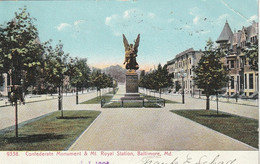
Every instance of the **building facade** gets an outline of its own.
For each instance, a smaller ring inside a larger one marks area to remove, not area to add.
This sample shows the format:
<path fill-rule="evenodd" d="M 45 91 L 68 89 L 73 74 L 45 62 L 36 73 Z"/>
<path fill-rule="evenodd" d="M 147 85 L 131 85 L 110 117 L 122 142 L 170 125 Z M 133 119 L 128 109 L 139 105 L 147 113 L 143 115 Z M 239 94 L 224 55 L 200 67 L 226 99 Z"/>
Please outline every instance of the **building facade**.
<path fill-rule="evenodd" d="M 223 49 L 226 55 L 223 61 L 229 70 L 229 74 L 230 80 L 225 93 L 229 96 L 237 96 L 247 98 L 245 97 L 252 98 L 258 98 L 258 89 L 259 91 L 258 84 L 258 71 L 250 69 L 250 64 L 248 58 L 245 54 L 245 50 L 249 48 L 253 45 L 258 45 L 258 23 L 254 22 L 248 27 L 244 27 L 240 30 L 232 32 L 227 20 L 222 31 L 216 42 L 218 44 L 218 48 Z"/>
<path fill-rule="evenodd" d="M 180 92 L 181 90 L 182 89 L 177 89 L 176 91 L 176 86 L 184 87 L 184 91 L 185 93 L 196 94 L 200 91 L 194 83 L 193 77 L 194 77 L 193 67 L 197 66 L 198 63 L 203 53 L 202 51 L 196 51 L 192 48 L 190 48 L 178 54 L 177 54 L 175 58 L 169 61 L 167 61 L 167 64 L 168 72 L 174 74 L 174 80 L 173 78 L 174 86 L 175 86 L 172 91 L 175 92 Z M 186 75 L 183 79 L 183 85 L 182 82 L 182 78 L 180 75 L 183 71 Z"/>

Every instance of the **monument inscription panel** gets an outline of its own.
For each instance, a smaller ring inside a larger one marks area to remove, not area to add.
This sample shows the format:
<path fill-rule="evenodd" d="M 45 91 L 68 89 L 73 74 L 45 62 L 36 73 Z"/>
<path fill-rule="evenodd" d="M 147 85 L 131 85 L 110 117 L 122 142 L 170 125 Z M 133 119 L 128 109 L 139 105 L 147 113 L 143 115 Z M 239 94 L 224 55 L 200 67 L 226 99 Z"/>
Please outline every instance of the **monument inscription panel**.
<path fill-rule="evenodd" d="M 126 75 L 126 93 L 138 93 L 138 75 Z"/>

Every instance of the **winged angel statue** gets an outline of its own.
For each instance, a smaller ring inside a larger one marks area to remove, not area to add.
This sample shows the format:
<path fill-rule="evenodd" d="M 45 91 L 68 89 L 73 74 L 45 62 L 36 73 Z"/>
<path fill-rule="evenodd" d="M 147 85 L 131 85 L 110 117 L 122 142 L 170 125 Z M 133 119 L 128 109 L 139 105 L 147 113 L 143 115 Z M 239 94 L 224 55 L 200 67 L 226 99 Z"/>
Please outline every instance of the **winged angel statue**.
<path fill-rule="evenodd" d="M 136 60 L 138 49 L 140 38 L 140 34 L 138 34 L 136 41 L 135 39 L 135 43 L 134 45 L 132 44 L 129 45 L 129 44 L 124 34 L 123 35 L 123 41 L 125 49 L 125 60 L 123 64 L 126 64 L 126 69 L 135 70 L 139 69 L 139 66 L 137 62 L 136 61 Z"/>

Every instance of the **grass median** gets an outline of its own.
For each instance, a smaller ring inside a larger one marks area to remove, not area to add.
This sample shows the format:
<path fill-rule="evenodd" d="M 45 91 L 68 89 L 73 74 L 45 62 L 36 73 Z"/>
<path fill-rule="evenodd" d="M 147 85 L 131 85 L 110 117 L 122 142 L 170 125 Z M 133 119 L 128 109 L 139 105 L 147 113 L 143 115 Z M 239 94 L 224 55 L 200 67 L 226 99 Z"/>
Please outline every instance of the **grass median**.
<path fill-rule="evenodd" d="M 102 97 L 98 96 L 93 98 L 89 100 L 83 102 L 80 104 L 100 104 L 102 99 L 105 99 L 106 102 L 110 101 L 112 99 L 114 95 L 113 93 L 115 93 L 119 90 L 117 89 L 114 90 L 116 91 L 111 91 L 107 93 L 106 94 L 101 96 Z"/>
<path fill-rule="evenodd" d="M 64 111 L 64 116 L 62 119 L 60 116 L 60 112 L 58 111 L 37 120 L 24 125 L 18 129 L 19 135 L 18 139 L 15 136 L 15 132 L 16 131 L 12 130 L 0 135 L 0 150 L 4 151 L 17 150 L 30 150 L 47 151 L 45 150 L 53 151 L 57 151 L 66 150 L 80 135 L 97 117 L 101 113 L 98 111 Z"/>
<path fill-rule="evenodd" d="M 172 110 L 171 112 L 175 113 L 179 115 L 187 118 L 203 125 L 221 133 L 238 140 L 252 146 L 256 148 L 258 148 L 259 137 L 258 134 L 258 120 L 242 117 L 226 113 L 221 112 L 217 115 L 216 111 L 214 111 L 208 110 L 210 111 L 202 110 Z"/>

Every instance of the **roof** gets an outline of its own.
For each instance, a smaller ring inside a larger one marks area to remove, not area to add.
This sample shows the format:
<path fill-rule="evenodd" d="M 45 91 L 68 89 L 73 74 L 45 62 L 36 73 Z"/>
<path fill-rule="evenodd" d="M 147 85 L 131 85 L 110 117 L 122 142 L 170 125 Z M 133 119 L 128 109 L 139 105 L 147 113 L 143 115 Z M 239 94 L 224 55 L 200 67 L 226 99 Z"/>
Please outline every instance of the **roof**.
<path fill-rule="evenodd" d="M 248 36 L 247 41 L 248 42 L 250 42 L 250 38 L 256 35 L 258 35 L 258 22 L 257 24 L 254 20 L 252 24 L 252 25 L 246 28 Z"/>
<path fill-rule="evenodd" d="M 231 42 L 233 34 L 233 33 L 227 21 L 226 22 L 222 31 L 216 42 L 218 43 L 222 42 L 226 42 L 230 41 Z"/>
<path fill-rule="evenodd" d="M 192 48 L 190 48 L 176 55 L 175 58 L 169 61 L 167 61 L 167 63 L 168 65 L 174 63 L 176 59 L 186 54 L 191 52 L 195 52 L 196 51 Z"/>
<path fill-rule="evenodd" d="M 191 48 L 189 49 L 188 49 L 178 54 L 177 54 L 175 58 L 177 58 L 186 54 L 190 52 L 193 52 L 194 50 L 195 49 Z"/>
<path fill-rule="evenodd" d="M 41 44 L 41 42 L 38 36 L 34 41 L 35 44 Z"/>

